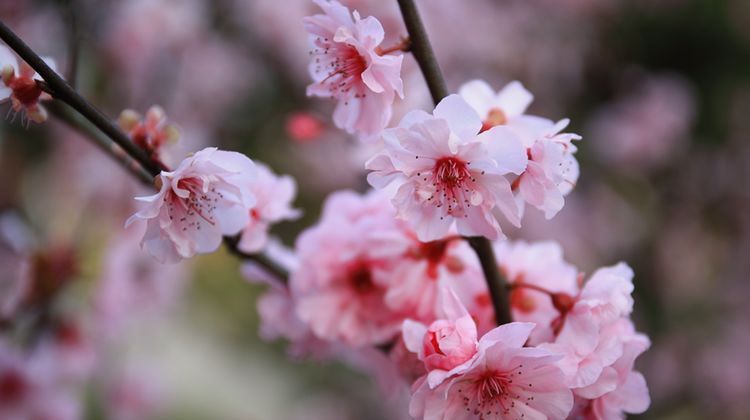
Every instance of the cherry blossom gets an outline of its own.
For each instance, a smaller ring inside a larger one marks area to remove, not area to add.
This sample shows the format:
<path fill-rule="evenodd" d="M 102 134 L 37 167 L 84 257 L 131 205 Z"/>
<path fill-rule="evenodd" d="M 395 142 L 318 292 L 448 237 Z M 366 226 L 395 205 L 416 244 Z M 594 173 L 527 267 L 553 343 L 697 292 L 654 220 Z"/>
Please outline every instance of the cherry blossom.
<path fill-rule="evenodd" d="M 391 274 L 397 257 L 406 250 L 395 245 L 402 241 L 403 233 L 394 217 L 394 212 L 387 200 L 382 195 L 375 192 L 362 196 L 346 191 L 333 194 L 327 199 L 320 222 L 302 233 L 298 238 L 295 247 L 299 260 L 299 267 L 291 274 L 290 285 L 298 316 L 309 325 L 315 335 L 328 341 L 339 341 L 356 346 L 380 344 L 396 337 L 402 321 L 409 315 L 405 308 L 393 310 L 383 304 L 389 285 L 395 279 Z"/>
<path fill-rule="evenodd" d="M 533 96 L 519 81 L 514 81 L 508 84 L 496 93 L 487 82 L 480 80 L 473 80 L 466 83 L 459 88 L 459 94 L 479 115 L 483 123 L 482 130 L 485 131 L 497 125 L 517 125 L 522 123 L 524 113 L 533 100 Z"/>
<path fill-rule="evenodd" d="M 22 112 L 25 117 L 32 121 L 39 123 L 46 121 L 48 112 L 40 105 L 40 101 L 51 99 L 51 96 L 42 90 L 37 83 L 42 78 L 27 63 L 16 58 L 15 54 L 7 47 L 0 45 L 0 75 L 3 83 L 0 87 L 0 101 L 10 98 L 13 112 Z M 55 71 L 56 65 L 52 58 L 42 57 L 46 64 Z"/>
<path fill-rule="evenodd" d="M 544 349 L 523 347 L 535 324 L 514 322 L 498 327 L 484 335 L 477 344 L 477 351 L 471 359 L 449 371 L 444 382 L 431 384 L 424 377 L 413 385 L 414 392 L 410 405 L 410 415 L 420 419 L 514 419 L 521 418 L 558 419 L 565 418 L 573 406 L 573 395 L 566 385 L 564 375 L 555 363 L 561 357 Z"/>
<path fill-rule="evenodd" d="M 554 339 L 555 329 L 562 322 L 562 315 L 558 306 L 567 302 L 571 302 L 578 293 L 578 270 L 564 260 L 562 250 L 559 244 L 555 242 L 528 243 L 521 241 L 517 242 L 497 242 L 493 245 L 499 266 L 511 286 L 510 301 L 514 321 L 533 322 L 536 326 L 530 337 L 530 343 L 537 344 Z"/>
<path fill-rule="evenodd" d="M 454 224 L 459 234 L 470 236 L 484 236 L 494 240 L 503 234 L 497 219 L 501 214 L 514 225 L 519 226 L 520 220 L 509 182 L 504 175 L 522 173 L 526 166 L 527 159 L 520 139 L 511 132 L 498 126 L 480 134 L 482 123 L 477 114 L 458 95 L 449 95 L 437 105 L 432 115 L 422 111 L 413 111 L 404 117 L 398 127 L 384 131 L 385 149 L 366 163 L 366 167 L 373 172 L 368 175 L 368 182 L 376 188 L 390 186 L 396 190 L 392 200 L 400 218 L 408 221 L 422 241 L 442 239 Z M 494 152 L 490 158 L 487 144 L 492 146 Z"/>
<path fill-rule="evenodd" d="M 213 148 L 206 148 L 183 160 L 176 170 L 169 172 L 163 171 L 157 178 L 158 193 L 151 196 L 135 198 L 148 205 L 128 219 L 126 226 L 138 221 L 147 221 L 147 229 L 141 244 L 159 262 L 174 262 L 191 257 L 198 253 L 214 252 L 221 244 L 223 235 L 237 235 L 249 222 L 250 210 L 257 200 L 246 187 L 255 174 L 255 168 L 252 161 L 241 153 L 223 151 Z"/>
<path fill-rule="evenodd" d="M 337 1 L 313 0 L 325 13 L 306 17 L 303 21 L 312 47 L 309 71 L 314 81 L 307 89 L 307 95 L 335 98 L 338 102 L 333 118 L 335 125 L 351 133 L 357 133 L 366 138 L 379 133 L 388 123 L 391 117 L 393 100 L 396 94 L 403 98 L 403 85 L 400 74 L 403 55 L 381 54 L 379 47 L 385 35 L 381 23 L 374 17 L 361 18 L 357 10 L 352 13 Z"/>
<path fill-rule="evenodd" d="M 249 222 L 242 232 L 238 246 L 240 250 L 251 253 L 259 251 L 264 248 L 268 241 L 268 230 L 272 224 L 284 220 L 292 220 L 298 217 L 301 213 L 290 206 L 296 194 L 296 182 L 289 176 L 277 176 L 265 165 L 256 162 L 257 175 L 249 184 L 249 189 L 256 199 L 256 203 L 250 210 Z"/>

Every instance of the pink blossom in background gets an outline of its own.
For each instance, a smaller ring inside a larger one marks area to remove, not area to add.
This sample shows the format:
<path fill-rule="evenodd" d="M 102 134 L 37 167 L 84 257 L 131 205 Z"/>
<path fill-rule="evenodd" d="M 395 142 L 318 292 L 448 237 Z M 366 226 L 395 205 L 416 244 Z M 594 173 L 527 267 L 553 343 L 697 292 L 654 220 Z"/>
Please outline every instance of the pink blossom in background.
<path fill-rule="evenodd" d="M 285 125 L 286 132 L 291 139 L 300 143 L 312 142 L 319 139 L 324 129 L 323 122 L 310 113 L 309 112 L 299 111 L 288 116 Z"/>
<path fill-rule="evenodd" d="M 406 317 L 408 308 L 391 309 L 383 304 L 390 283 L 395 280 L 391 274 L 398 257 L 405 251 L 405 235 L 394 217 L 394 212 L 386 198 L 375 192 L 363 196 L 347 191 L 341 191 L 329 196 L 325 204 L 320 222 L 302 233 L 298 238 L 295 245 L 299 260 L 299 267 L 291 274 L 290 285 L 298 316 L 309 325 L 315 335 L 328 341 L 340 341 L 355 346 L 381 344 L 396 337 L 402 320 Z"/>
<path fill-rule="evenodd" d="M 682 77 L 671 75 L 651 75 L 636 83 L 628 83 L 627 94 L 602 107 L 590 120 L 587 129 L 588 134 L 592 139 L 593 149 L 605 163 L 615 165 L 622 170 L 655 169 L 675 159 L 686 146 L 696 111 L 696 100 L 691 86 Z"/>
<path fill-rule="evenodd" d="M 103 388 L 107 417 L 116 420 L 138 420 L 155 418 L 162 408 L 164 393 L 160 379 L 153 371 L 142 366 L 126 366 L 120 369 L 116 369 L 105 381 Z"/>
<path fill-rule="evenodd" d="M 335 125 L 351 133 L 357 133 L 366 138 L 374 136 L 386 127 L 391 117 L 393 100 L 396 94 L 403 98 L 403 85 L 400 74 L 403 55 L 380 54 L 378 48 L 384 37 L 383 27 L 375 17 L 361 18 L 358 12 L 351 14 L 349 10 L 336 1 L 314 0 L 325 13 L 306 17 L 304 22 L 312 48 L 309 70 L 314 82 L 307 89 L 307 95 L 335 98 L 338 102 L 333 118 Z"/>
<path fill-rule="evenodd" d="M 3 267 L 0 271 L 0 320 L 7 320 L 12 319 L 32 285 L 32 274 L 31 236 L 29 230 L 14 213 L 0 213 L 0 267 Z"/>
<path fill-rule="evenodd" d="M 242 231 L 238 245 L 239 250 L 250 253 L 258 252 L 264 248 L 268 241 L 268 232 L 272 224 L 285 220 L 292 220 L 297 218 L 301 215 L 300 211 L 290 206 L 296 195 L 296 181 L 288 175 L 282 176 L 277 176 L 264 164 L 256 163 L 256 175 L 247 185 L 257 202 L 250 208 L 249 222 Z"/>
<path fill-rule="evenodd" d="M 512 288 L 510 294 L 510 301 L 513 319 L 517 321 L 535 323 L 536 325 L 530 336 L 530 343 L 536 345 L 554 339 L 555 328 L 561 320 L 563 314 L 555 307 L 552 294 L 566 296 L 572 300 L 578 293 L 578 270 L 564 260 L 561 246 L 555 242 L 539 242 L 533 243 L 504 241 L 494 243 L 494 249 L 498 263 Z"/>
<path fill-rule="evenodd" d="M 570 412 L 573 405 L 573 395 L 565 383 L 565 377 L 555 363 L 561 357 L 541 348 L 523 347 L 535 324 L 514 322 L 497 327 L 480 338 L 474 357 L 450 371 L 443 382 L 430 384 L 425 378 L 416 382 L 410 406 L 410 414 L 417 419 L 475 419 L 496 418 L 501 419 L 538 418 L 563 419 Z"/>
<path fill-rule="evenodd" d="M 3 84 L 0 88 L 0 102 L 10 98 L 13 111 L 22 115 L 32 121 L 39 123 L 44 122 L 47 118 L 47 111 L 40 105 L 40 101 L 52 99 L 50 95 L 42 91 L 37 82 L 43 79 L 28 64 L 16 57 L 14 53 L 4 45 L 0 45 L 0 74 Z M 42 58 L 53 71 L 56 67 L 54 60 L 46 57 Z"/>
<path fill-rule="evenodd" d="M 366 163 L 366 168 L 372 171 L 368 176 L 368 182 L 376 188 L 392 188 L 396 191 L 392 200 L 400 218 L 408 221 L 422 241 L 442 239 L 454 224 L 460 235 L 483 236 L 494 239 L 503 235 L 497 219 L 501 214 L 517 227 L 520 223 L 518 211 L 506 174 L 521 174 L 526 167 L 527 159 L 520 138 L 502 127 L 496 127 L 480 134 L 482 123 L 475 111 L 458 95 L 449 95 L 437 105 L 432 115 L 422 111 L 414 111 L 406 115 L 397 128 L 386 130 L 383 135 L 385 149 Z M 490 142 L 495 152 L 490 156 L 487 146 Z"/>
<path fill-rule="evenodd" d="M 146 207 L 135 214 L 127 221 L 126 226 L 138 221 L 147 221 L 147 229 L 141 244 L 157 261 L 174 263 L 184 258 L 189 258 L 198 253 L 214 252 L 221 244 L 223 235 L 235 235 L 249 224 L 250 209 L 256 202 L 255 198 L 246 187 L 255 177 L 255 168 L 252 161 L 241 153 L 223 151 L 213 148 L 206 148 L 187 158 L 172 172 L 162 172 L 157 179 L 158 193 L 151 196 L 137 198 L 137 200 L 147 203 Z"/>

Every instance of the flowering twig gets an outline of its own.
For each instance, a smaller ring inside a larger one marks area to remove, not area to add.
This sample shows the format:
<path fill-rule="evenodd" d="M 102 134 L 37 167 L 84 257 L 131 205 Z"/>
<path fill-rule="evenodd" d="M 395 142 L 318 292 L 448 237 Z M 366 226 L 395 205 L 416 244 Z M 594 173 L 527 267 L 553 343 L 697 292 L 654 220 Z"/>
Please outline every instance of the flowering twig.
<path fill-rule="evenodd" d="M 43 78 L 53 97 L 62 101 L 73 108 L 109 137 L 154 176 L 160 172 L 161 168 L 148 157 L 145 152 L 132 143 L 126 134 L 119 129 L 115 123 L 87 101 L 78 93 L 62 78 L 44 62 L 42 58 L 37 54 L 8 27 L 0 20 L 0 38 Z"/>
<path fill-rule="evenodd" d="M 413 0 L 397 0 L 410 38 L 410 50 L 414 56 L 423 74 L 435 104 L 439 103 L 444 97 L 448 96 L 448 90 L 419 14 L 415 4 Z M 497 324 L 504 324 L 512 321 L 508 293 L 506 289 L 507 281 L 500 271 L 493 250 L 492 245 L 488 239 L 483 237 L 470 237 L 465 238 L 474 250 L 479 258 L 488 287 L 495 312 Z"/>
<path fill-rule="evenodd" d="M 37 83 L 43 91 L 62 101 L 75 110 L 100 130 L 108 138 L 95 134 L 73 116 L 58 108 L 53 108 L 53 113 L 66 123 L 83 133 L 104 151 L 126 167 L 129 172 L 148 185 L 154 186 L 153 177 L 159 174 L 162 169 L 168 170 L 155 162 L 142 150 L 136 146 L 124 132 L 108 118 L 85 99 L 46 64 L 41 57 L 37 54 L 27 45 L 0 20 L 0 38 L 37 72 L 45 81 Z M 238 238 L 225 237 L 225 242 L 229 250 L 234 254 L 243 259 L 251 260 L 281 279 L 286 280 L 289 274 L 284 267 L 265 254 L 250 254 L 242 252 L 237 248 Z"/>

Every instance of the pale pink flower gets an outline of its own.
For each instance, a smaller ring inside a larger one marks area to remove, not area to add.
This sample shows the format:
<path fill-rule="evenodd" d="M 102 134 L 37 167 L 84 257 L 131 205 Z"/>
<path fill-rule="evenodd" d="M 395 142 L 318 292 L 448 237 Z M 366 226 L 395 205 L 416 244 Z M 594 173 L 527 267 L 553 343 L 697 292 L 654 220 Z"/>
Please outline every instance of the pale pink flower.
<path fill-rule="evenodd" d="M 444 238 L 454 223 L 460 235 L 483 236 L 494 239 L 503 235 L 497 219 L 501 213 L 514 225 L 519 226 L 520 220 L 510 183 L 504 176 L 511 173 L 520 174 L 525 169 L 527 160 L 521 140 L 509 130 L 499 127 L 480 133 L 482 123 L 475 111 L 457 95 L 449 95 L 437 105 L 432 115 L 422 111 L 413 111 L 404 117 L 398 127 L 384 131 L 385 150 L 368 161 L 366 167 L 373 172 L 368 175 L 368 182 L 376 188 L 383 188 L 389 185 L 397 189 L 392 201 L 398 212 L 398 217 L 409 222 L 420 240 L 427 241 Z M 491 145 L 493 152 L 491 157 L 486 145 Z"/>
<path fill-rule="evenodd" d="M 238 246 L 240 250 L 250 253 L 257 252 L 263 249 L 268 241 L 268 230 L 272 224 L 284 220 L 292 220 L 300 216 L 300 211 L 291 207 L 291 203 L 296 195 L 296 184 L 293 178 L 289 176 L 277 176 L 265 165 L 256 163 L 257 175 L 249 184 L 249 189 L 256 199 L 256 204 L 250 209 L 249 222 L 242 232 Z"/>
<path fill-rule="evenodd" d="M 441 291 L 441 302 L 438 319 L 428 326 L 411 320 L 404 321 L 402 328 L 404 344 L 409 351 L 416 353 L 419 360 L 423 361 L 428 372 L 427 381 L 433 387 L 442 382 L 446 377 L 449 371 L 472 358 L 477 352 L 478 340 L 477 326 L 469 313 L 453 291 L 444 287 Z"/>
<path fill-rule="evenodd" d="M 22 221 L 12 213 L 2 213 L 0 217 L 0 267 L 4 267 L 0 272 L 0 320 L 12 319 L 32 287 L 32 256 L 30 250 L 30 235 Z"/>
<path fill-rule="evenodd" d="M 369 137 L 379 133 L 388 123 L 391 117 L 393 101 L 396 93 L 403 99 L 403 85 L 400 74 L 403 55 L 380 54 L 378 48 L 384 37 L 384 30 L 379 21 L 373 16 L 362 19 L 357 11 L 351 12 L 337 1 L 313 0 L 326 13 L 307 17 L 303 19 L 312 47 L 309 70 L 314 82 L 307 89 L 307 95 L 335 98 L 338 102 L 333 118 L 336 126 L 350 133 L 357 133 Z"/>
<path fill-rule="evenodd" d="M 535 345 L 547 341 L 553 341 L 556 323 L 560 322 L 563 315 L 556 306 L 564 298 L 571 302 L 578 293 L 578 270 L 564 260 L 561 246 L 555 242 L 546 242 L 528 243 L 520 241 L 518 242 L 495 242 L 494 249 L 498 263 L 512 288 L 510 294 L 510 301 L 513 319 L 522 322 L 534 322 L 536 326 L 530 337 L 530 343 Z"/>
<path fill-rule="evenodd" d="M 37 82 L 43 79 L 25 62 L 17 58 L 13 52 L 7 47 L 0 45 L 0 75 L 3 83 L 0 87 L 0 101 L 10 98 L 13 112 L 22 112 L 25 117 L 32 121 L 39 123 L 44 122 L 47 118 L 47 111 L 40 105 L 40 101 L 52 99 L 50 95 L 42 91 Z M 55 63 L 51 58 L 43 57 L 48 66 L 55 70 Z"/>
<path fill-rule="evenodd" d="M 511 82 L 496 93 L 488 83 L 482 80 L 473 80 L 462 85 L 459 89 L 458 94 L 479 114 L 483 124 L 482 129 L 487 130 L 498 125 L 515 125 L 522 122 L 522 117 L 533 100 L 533 95 L 518 81 Z"/>
<path fill-rule="evenodd" d="M 132 216 L 125 225 L 141 220 L 147 221 L 147 231 L 141 243 L 151 255 L 161 262 L 174 262 L 193 256 L 197 253 L 207 253 L 215 251 L 221 244 L 223 235 L 237 235 L 249 222 L 250 209 L 255 203 L 255 198 L 246 187 L 255 175 L 254 163 L 241 153 L 220 151 L 215 148 L 206 148 L 187 158 L 172 172 L 162 172 L 157 179 L 158 193 L 147 197 L 138 197 L 137 200 L 147 203 L 146 207 Z"/>
<path fill-rule="evenodd" d="M 115 420 L 134 420 L 156 418 L 164 403 L 164 391 L 161 379 L 152 369 L 148 369 L 144 366 L 136 366 L 119 367 L 106 381 L 104 385 L 104 397 L 108 418 Z"/>
<path fill-rule="evenodd" d="M 535 325 L 529 323 L 513 322 L 496 328 L 486 334 L 479 340 L 477 352 L 473 358 L 450 371 L 444 381 L 438 384 L 429 384 L 423 379 L 414 384 L 414 392 L 410 406 L 410 414 L 417 419 L 516 419 L 520 418 L 541 419 L 562 419 L 569 413 L 573 405 L 573 395 L 566 385 L 564 375 L 555 363 L 561 357 L 543 349 L 523 346 Z"/>
<path fill-rule="evenodd" d="M 298 316 L 309 325 L 315 335 L 329 341 L 339 341 L 356 346 L 380 344 L 395 338 L 402 322 L 407 316 L 406 308 L 391 309 L 384 304 L 385 295 L 391 282 L 396 280 L 392 274 L 394 262 L 405 250 L 391 244 L 398 244 L 403 234 L 394 217 L 394 212 L 386 198 L 375 192 L 363 196 L 347 191 L 334 193 L 327 199 L 320 222 L 302 233 L 298 238 L 295 246 L 299 259 L 299 267 L 291 274 L 290 285 Z M 395 235 L 395 242 L 389 239 Z"/>
<path fill-rule="evenodd" d="M 637 381 L 641 379 L 630 379 L 634 358 L 649 346 L 647 337 L 636 333 L 631 321 L 627 318 L 632 310 L 633 272 L 626 264 L 621 264 L 597 270 L 585 285 L 572 306 L 565 315 L 563 325 L 554 342 L 541 346 L 565 355 L 558 363 L 565 374 L 567 383 L 577 396 L 589 399 L 596 399 L 615 391 L 629 380 Z M 623 401 L 616 398 L 627 398 L 626 394 L 610 396 L 610 405 L 633 403 L 626 409 L 643 406 L 648 397 L 639 394 L 638 399 Z M 626 387 L 622 389 L 623 394 L 631 388 Z"/>
<path fill-rule="evenodd" d="M 149 156 L 160 162 L 165 162 L 164 151 L 165 147 L 175 143 L 179 139 L 180 133 L 176 125 L 167 123 L 167 118 L 164 110 L 160 106 L 154 105 L 146 112 L 145 118 L 133 110 L 127 109 L 121 112 L 118 121 L 120 126 L 137 146 L 146 151 Z"/>

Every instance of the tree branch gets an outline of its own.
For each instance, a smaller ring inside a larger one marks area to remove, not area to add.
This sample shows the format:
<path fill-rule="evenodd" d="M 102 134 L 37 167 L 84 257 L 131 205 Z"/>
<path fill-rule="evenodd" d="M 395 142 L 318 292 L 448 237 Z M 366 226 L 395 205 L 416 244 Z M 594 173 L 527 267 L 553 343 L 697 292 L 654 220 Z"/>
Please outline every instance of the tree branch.
<path fill-rule="evenodd" d="M 154 176 L 158 174 L 162 168 L 150 159 L 146 153 L 131 142 L 129 138 L 115 123 L 82 97 L 62 78 L 44 62 L 45 61 L 0 20 L 0 38 L 42 77 L 54 97 L 64 102 L 82 115 L 117 144 Z"/>
<path fill-rule="evenodd" d="M 435 104 L 439 103 L 444 97 L 448 96 L 448 91 L 438 63 L 436 59 L 414 0 L 397 0 L 411 41 L 411 50 L 423 74 Z M 500 271 L 494 253 L 491 242 L 487 238 L 481 237 L 467 237 L 466 239 L 479 258 L 491 297 L 497 323 L 504 324 L 512 321 L 508 293 L 506 289 L 507 281 Z"/>

